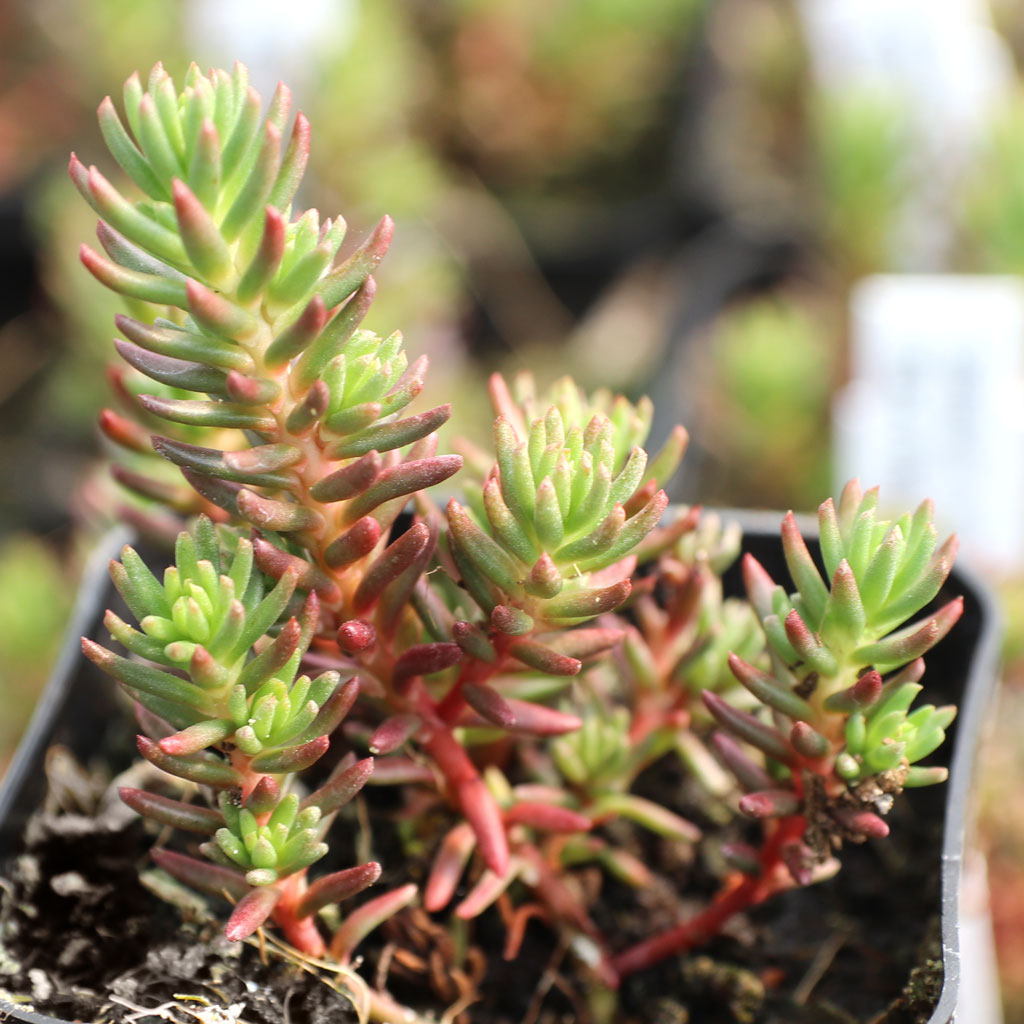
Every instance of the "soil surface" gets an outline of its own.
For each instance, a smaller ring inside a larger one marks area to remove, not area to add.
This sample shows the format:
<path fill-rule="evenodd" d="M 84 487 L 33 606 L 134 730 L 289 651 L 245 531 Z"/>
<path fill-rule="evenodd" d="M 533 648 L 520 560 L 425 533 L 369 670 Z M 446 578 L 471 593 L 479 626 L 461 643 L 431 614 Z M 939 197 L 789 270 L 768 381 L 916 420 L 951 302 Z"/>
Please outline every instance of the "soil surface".
<path fill-rule="evenodd" d="M 394 996 L 418 1007 L 423 1019 L 476 1024 L 698 1024 L 926 1024 L 942 984 L 935 916 L 939 836 L 923 790 L 898 800 L 889 841 L 844 850 L 844 868 L 834 880 L 785 895 L 736 919 L 709 945 L 625 980 L 617 1009 L 604 1017 L 585 967 L 544 923 L 529 924 L 524 952 L 512 963 L 501 958 L 506 929 L 493 908 L 467 931 L 470 954 L 460 961 L 444 928 L 421 911 L 409 911 L 367 942 L 365 974 L 369 981 L 385 977 Z M 0 996 L 65 1020 L 107 1024 L 158 1021 L 211 1024 L 346 1024 L 359 1020 L 337 976 L 285 960 L 269 945 L 227 943 L 218 933 L 224 909 L 178 895 L 172 906 L 139 880 L 152 838 L 94 783 L 63 766 L 59 790 L 26 829 L 24 852 L 0 867 Z M 717 887 L 714 859 L 621 826 L 610 837 L 631 849 L 668 881 L 641 893 L 584 870 L 579 883 L 596 896 L 590 912 L 621 949 L 657 928 L 699 910 Z M 645 795 L 679 794 L 667 803 L 692 814 L 682 771 L 667 762 L 641 780 Z M 410 832 L 391 809 L 373 824 L 374 854 L 385 863 L 403 863 L 397 844 Z M 468 986 L 465 976 L 478 981 L 483 997 L 461 1013 L 445 1012 Z"/>

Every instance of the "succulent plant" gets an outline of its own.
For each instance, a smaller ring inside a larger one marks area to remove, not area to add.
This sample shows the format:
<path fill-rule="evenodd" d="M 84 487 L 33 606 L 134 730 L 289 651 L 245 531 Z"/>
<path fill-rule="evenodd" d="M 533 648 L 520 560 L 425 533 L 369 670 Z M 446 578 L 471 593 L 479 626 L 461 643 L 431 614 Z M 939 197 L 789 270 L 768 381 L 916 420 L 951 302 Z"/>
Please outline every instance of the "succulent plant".
<path fill-rule="evenodd" d="M 879 518 L 877 488 L 864 493 L 854 480 L 845 487 L 837 507 L 830 498 L 819 509 L 820 542 L 826 577 L 817 568 L 791 511 L 782 522 L 782 545 L 796 591 L 791 594 L 772 580 L 752 555 L 745 555 L 743 569 L 750 602 L 760 617 L 767 641 L 768 664 L 760 668 L 732 652 L 729 657 L 730 671 L 766 714 L 740 709 L 710 689 L 702 697 L 720 729 L 712 739 L 720 758 L 744 789 L 739 810 L 770 825 L 763 847 L 726 850 L 745 879 L 729 896 L 734 903 L 757 902 L 789 884 L 806 885 L 838 868 L 833 855 L 843 842 L 889 835 L 885 816 L 904 787 L 936 784 L 946 779 L 945 768 L 916 764 L 939 746 L 956 708 L 925 705 L 911 711 L 924 669 L 923 656 L 946 634 L 963 612 L 963 598 L 953 599 L 922 621 L 903 625 L 935 598 L 950 572 L 956 549 L 955 536 L 938 546 L 930 501 L 892 523 Z M 690 922 L 634 947 L 616 960 L 617 969 L 629 972 L 665 955 L 688 948 L 709 922 Z M 722 902 L 709 912 L 716 921 L 732 906 Z"/>
<path fill-rule="evenodd" d="M 605 392 L 587 396 L 566 378 L 544 392 L 525 374 L 511 386 L 493 376 L 494 452 L 466 448 L 466 483 L 442 513 L 429 493 L 460 470 L 463 457 L 438 453 L 437 431 L 450 407 L 408 412 L 422 388 L 427 358 L 408 360 L 398 333 L 382 337 L 361 328 L 393 227 L 385 217 L 364 243 L 338 261 L 346 225 L 292 206 L 309 152 L 309 126 L 299 113 L 289 128 L 289 92 L 280 86 L 264 118 L 244 70 L 187 73 L 181 93 L 158 64 L 145 87 L 136 74 L 125 85 L 125 122 L 105 99 L 99 121 L 114 158 L 142 195 L 134 199 L 73 157 L 70 176 L 98 214 L 103 255 L 84 246 L 81 260 L 98 280 L 133 301 L 134 315 L 118 317 L 123 368 L 111 376 L 126 411 L 102 413 L 101 427 L 123 452 L 115 476 L 151 503 L 136 522 L 188 522 L 161 580 L 130 546 L 110 571 L 136 625 L 108 612 L 106 627 L 128 656 L 84 640 L 86 655 L 117 680 L 136 706 L 141 756 L 177 781 L 175 795 L 126 787 L 121 797 L 146 818 L 201 838 L 198 847 L 153 850 L 157 865 L 183 883 L 236 901 L 225 932 L 241 940 L 271 922 L 301 952 L 347 962 L 364 935 L 418 898 L 411 881 L 340 914 L 326 909 L 377 881 L 381 865 L 359 862 L 309 882 L 306 872 L 327 854 L 331 821 L 364 784 L 396 786 L 409 817 L 430 806 L 448 822 L 426 856 L 425 911 L 470 923 L 497 903 L 508 925 L 506 955 L 515 953 L 532 916 L 556 928 L 609 991 L 619 977 L 713 933 L 729 915 L 833 868 L 840 841 L 884 833 L 884 813 L 901 788 L 941 781 L 943 769 L 918 765 L 941 741 L 954 710 L 913 705 L 926 651 L 952 626 L 962 606 L 956 600 L 917 626 L 902 625 L 934 598 L 949 572 L 954 543 L 937 548 L 928 505 L 890 525 L 876 518 L 876 495 L 853 486 L 820 510 L 823 578 L 790 515 L 783 522 L 783 544 L 796 591 L 790 595 L 748 557 L 743 561 L 749 601 L 723 597 L 721 574 L 740 550 L 737 531 L 693 507 L 666 516 L 666 484 L 685 450 L 686 432 L 678 426 L 653 460 L 644 452 L 652 408 Z M 574 872 L 589 862 L 638 887 L 651 880 L 650 868 L 603 826 L 636 826 L 676 843 L 700 843 L 701 831 L 678 813 L 635 792 L 639 775 L 666 757 L 677 757 L 702 785 L 709 822 L 741 812 L 766 821 L 763 845 L 727 852 L 739 873 L 705 915 L 625 952 L 596 926 Z M 332 744 L 344 754 L 325 776 L 320 759 Z M 380 1013 L 400 1012 L 378 991 Z"/>

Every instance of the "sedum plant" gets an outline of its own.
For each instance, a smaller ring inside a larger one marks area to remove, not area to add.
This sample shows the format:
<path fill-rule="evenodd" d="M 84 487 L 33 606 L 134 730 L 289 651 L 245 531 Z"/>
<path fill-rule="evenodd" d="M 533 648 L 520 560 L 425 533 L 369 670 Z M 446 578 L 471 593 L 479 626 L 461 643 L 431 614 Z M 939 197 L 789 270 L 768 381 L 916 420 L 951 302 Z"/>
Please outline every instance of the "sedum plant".
<path fill-rule="evenodd" d="M 122 188 L 72 156 L 70 176 L 97 213 L 101 252 L 83 246 L 85 268 L 131 302 L 132 314 L 117 318 L 121 412 L 104 411 L 100 426 L 123 452 L 114 476 L 150 503 L 132 519 L 160 537 L 177 521 L 173 563 L 155 573 L 130 546 L 110 571 L 135 624 L 109 611 L 105 625 L 126 655 L 85 639 L 85 654 L 119 682 L 136 707 L 139 752 L 179 788 L 120 794 L 143 817 L 199 838 L 152 851 L 157 865 L 184 884 L 234 901 L 225 934 L 238 941 L 269 924 L 302 954 L 348 962 L 361 939 L 421 897 L 400 863 L 382 866 L 401 883 L 344 914 L 333 907 L 379 880 L 380 863 L 350 863 L 313 879 L 308 872 L 329 853 L 331 823 L 355 794 L 390 785 L 410 816 L 432 807 L 446 824 L 437 837 L 409 845 L 424 862 L 423 908 L 461 930 L 497 904 L 507 925 L 506 956 L 514 955 L 533 916 L 554 928 L 610 991 L 621 977 L 711 935 L 731 914 L 834 869 L 840 844 L 886 833 L 885 814 L 902 788 L 941 782 L 945 769 L 917 764 L 940 744 L 954 709 L 914 706 L 925 655 L 961 613 L 956 600 L 922 623 L 904 625 L 936 596 L 949 572 L 955 543 L 937 548 L 929 504 L 891 524 L 877 518 L 877 494 L 854 485 L 820 511 L 824 577 L 814 563 L 791 513 L 783 522 L 782 541 L 796 591 L 777 586 L 749 555 L 743 562 L 749 600 L 723 597 L 721 574 L 740 550 L 738 533 L 694 508 L 668 512 L 665 488 L 686 448 L 681 426 L 653 459 L 644 451 L 652 408 L 606 393 L 586 396 L 568 378 L 540 391 L 529 376 L 489 382 L 495 414 L 493 452 L 438 453 L 437 432 L 451 408 L 412 411 L 428 362 L 406 356 L 399 333 L 383 337 L 362 328 L 393 227 L 387 218 L 344 259 L 345 222 L 294 206 L 309 150 L 309 127 L 280 86 L 265 116 L 241 66 L 204 75 L 191 66 L 180 92 L 159 64 L 144 85 L 136 74 L 126 82 L 123 119 L 109 98 L 98 109 L 104 138 L 129 183 Z M 638 777 L 665 758 L 678 758 L 699 784 L 706 820 L 724 822 L 740 812 L 763 822 L 763 842 L 725 851 L 735 870 L 705 913 L 625 951 L 597 926 L 578 876 L 584 864 L 640 888 L 653 872 L 606 826 L 621 822 L 691 848 L 702 830 L 678 811 L 636 793 Z M 460 497 L 447 490 L 461 468 Z"/>

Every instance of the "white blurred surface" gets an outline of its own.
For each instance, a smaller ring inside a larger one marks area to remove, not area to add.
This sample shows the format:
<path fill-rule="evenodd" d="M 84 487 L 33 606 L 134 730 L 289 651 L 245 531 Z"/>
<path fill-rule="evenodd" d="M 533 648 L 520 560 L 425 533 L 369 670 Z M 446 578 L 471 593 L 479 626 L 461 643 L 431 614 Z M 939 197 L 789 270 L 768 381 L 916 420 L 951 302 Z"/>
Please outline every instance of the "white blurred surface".
<path fill-rule="evenodd" d="M 799 0 L 798 4 L 811 55 L 815 76 L 824 92 L 870 91 L 893 101 L 905 112 L 907 133 L 912 146 L 912 166 L 907 168 L 916 183 L 905 208 L 894 222 L 895 270 L 942 270 L 955 243 L 953 223 L 949 213 L 960 176 L 972 158 L 991 110 L 1012 91 L 1015 78 L 1012 56 L 994 29 L 987 0 Z"/>
<path fill-rule="evenodd" d="M 1024 565 L 1024 283 L 1018 278 L 946 275 L 878 275 L 858 284 L 851 301 L 851 383 L 837 398 L 834 409 L 836 487 L 855 475 L 866 486 L 880 484 L 882 505 L 887 511 L 901 512 L 927 496 L 934 499 L 939 526 L 958 532 L 966 558 L 1007 572 Z"/>
<path fill-rule="evenodd" d="M 315 70 L 315 58 L 325 50 L 336 54 L 352 32 L 355 15 L 355 0 L 188 0 L 186 30 L 192 49 L 201 65 L 230 68 L 237 59 L 247 65 L 253 85 L 267 101 L 280 79 L 298 93 Z"/>

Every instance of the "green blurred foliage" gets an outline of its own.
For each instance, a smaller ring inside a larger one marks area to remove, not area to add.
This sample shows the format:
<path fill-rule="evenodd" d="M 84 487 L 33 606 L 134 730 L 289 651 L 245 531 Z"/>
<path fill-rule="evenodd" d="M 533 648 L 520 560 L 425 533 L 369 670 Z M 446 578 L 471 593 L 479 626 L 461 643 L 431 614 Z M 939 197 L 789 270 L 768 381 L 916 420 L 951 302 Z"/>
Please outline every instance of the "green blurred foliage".
<path fill-rule="evenodd" d="M 70 610 L 69 572 L 59 557 L 45 541 L 27 534 L 14 534 L 0 542 L 0 634 L 0 688 L 4 712 L 0 717 L 0 767 L 6 761 L 27 721 L 59 646 L 60 636 Z"/>
<path fill-rule="evenodd" d="M 662 127 L 686 60 L 686 46 L 707 0 L 653 0 L 640 4 L 611 0 L 459 0 L 420 8 L 419 27 L 436 61 L 434 115 L 427 126 L 440 149 L 482 178 L 501 195 L 513 192 L 548 196 L 553 188 L 608 198 L 615 185 L 634 198 L 649 167 L 632 159 L 653 127 Z"/>
<path fill-rule="evenodd" d="M 822 244 L 826 261 L 836 267 L 847 282 L 869 273 L 893 269 L 892 241 L 894 221 L 914 185 L 908 162 L 910 151 L 904 116 L 899 104 L 891 95 L 863 90 L 853 90 L 821 96 L 813 113 L 813 143 L 817 158 Z"/>
<path fill-rule="evenodd" d="M 978 269 L 989 272 L 1024 274 L 1024 122 L 1024 88 L 1020 88 L 1002 109 L 997 110 L 986 128 L 981 153 L 971 168 L 964 186 L 962 222 L 967 259 Z"/>
<path fill-rule="evenodd" d="M 779 294 L 754 298 L 725 312 L 713 329 L 709 365 L 701 392 L 706 398 L 701 411 L 700 442 L 708 448 L 714 460 L 710 475 L 708 500 L 730 504 L 803 509 L 815 508 L 830 487 L 829 405 L 836 371 L 836 324 L 819 305 L 791 295 Z"/>

